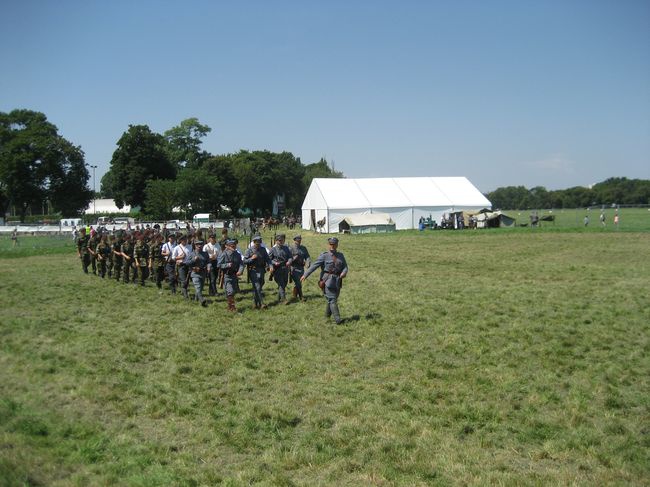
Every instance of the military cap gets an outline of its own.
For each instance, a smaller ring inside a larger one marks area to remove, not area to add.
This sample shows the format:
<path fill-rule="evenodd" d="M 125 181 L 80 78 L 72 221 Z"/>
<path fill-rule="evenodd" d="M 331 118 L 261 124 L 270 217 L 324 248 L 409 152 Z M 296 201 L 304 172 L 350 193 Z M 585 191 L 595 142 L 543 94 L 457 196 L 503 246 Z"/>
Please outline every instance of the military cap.
<path fill-rule="evenodd" d="M 227 244 L 225 245 L 234 245 L 238 242 L 237 241 L 236 239 L 227 239 L 225 243 Z"/>
<path fill-rule="evenodd" d="M 209 238 L 215 238 L 216 240 L 216 235 L 214 233 L 210 233 L 209 236 Z"/>
<path fill-rule="evenodd" d="M 262 239 L 261 235 L 257 234 L 252 237 L 252 241 L 260 241 L 261 243 Z"/>
<path fill-rule="evenodd" d="M 194 245 L 202 245 L 205 243 L 201 240 L 196 240 L 195 242 L 194 240 Z"/>
<path fill-rule="evenodd" d="M 180 240 L 187 240 L 187 236 L 183 234 L 182 234 L 177 238 Z"/>
<path fill-rule="evenodd" d="M 330 237 L 329 239 L 328 237 L 328 243 L 331 244 L 338 244 L 339 241 L 338 238 L 334 237 Z"/>
<path fill-rule="evenodd" d="M 296 240 L 300 240 L 302 239 L 301 235 L 297 235 L 293 237 L 294 242 Z"/>
<path fill-rule="evenodd" d="M 280 240 L 284 240 L 286 238 L 285 234 L 277 234 L 275 238 L 276 241 Z"/>

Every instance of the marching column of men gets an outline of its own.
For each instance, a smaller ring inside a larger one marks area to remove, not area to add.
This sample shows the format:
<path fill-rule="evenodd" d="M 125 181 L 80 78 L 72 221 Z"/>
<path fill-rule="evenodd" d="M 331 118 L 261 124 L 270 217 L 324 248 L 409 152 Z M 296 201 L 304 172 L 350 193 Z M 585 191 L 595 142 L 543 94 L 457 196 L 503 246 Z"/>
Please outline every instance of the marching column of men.
<path fill-rule="evenodd" d="M 112 277 L 118 282 L 144 285 L 149 277 L 161 292 L 166 278 L 171 295 L 175 295 L 179 287 L 184 298 L 190 300 L 189 286 L 191 281 L 194 291 L 192 298 L 203 306 L 209 305 L 203 291 L 207 283 L 209 296 L 218 296 L 218 288 L 223 288 L 229 311 L 236 311 L 235 296 L 239 291 L 239 279 L 246 267 L 252 285 L 253 309 L 265 309 L 264 294 L 265 274 L 269 271 L 269 280 L 275 281 L 278 291 L 278 303 L 288 304 L 294 300 L 305 301 L 301 283 L 317 269 L 321 270 L 319 283 L 327 302 L 325 316 L 334 318 L 337 324 L 341 322 L 338 303 L 343 278 L 347 275 L 348 269 L 344 255 L 338 251 L 338 238 L 328 238 L 330 250 L 321 254 L 313 263 L 300 235 L 296 235 L 290 247 L 285 244 L 285 234 L 277 234 L 272 249 L 265 248 L 260 235 L 253 236 L 251 244 L 242 255 L 237 248 L 238 240 L 227 236 L 227 230 L 222 231 L 222 239 L 217 242 L 216 235 L 210 234 L 206 242 L 202 241 L 200 231 L 193 235 L 188 243 L 188 236 L 157 228 L 134 233 L 118 231 L 114 236 L 104 230 L 89 236 L 82 226 L 77 242 L 77 249 L 83 272 L 88 274 L 90 269 L 101 278 Z M 286 287 L 291 281 L 294 285 L 291 298 L 287 299 Z"/>

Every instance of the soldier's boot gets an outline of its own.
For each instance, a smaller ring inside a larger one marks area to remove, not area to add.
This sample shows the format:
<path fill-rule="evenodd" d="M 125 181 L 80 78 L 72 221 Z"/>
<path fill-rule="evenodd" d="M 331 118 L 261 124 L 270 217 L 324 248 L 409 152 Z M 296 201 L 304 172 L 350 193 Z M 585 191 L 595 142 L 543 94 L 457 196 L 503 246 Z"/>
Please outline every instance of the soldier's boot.
<path fill-rule="evenodd" d="M 237 310 L 235 306 L 235 301 L 234 296 L 229 296 L 227 297 L 228 307 L 228 311 L 232 312 L 236 312 Z"/>
<path fill-rule="evenodd" d="M 292 297 L 291 301 L 296 300 L 297 300 L 298 294 L 298 290 L 295 286 L 292 290 Z"/>
<path fill-rule="evenodd" d="M 342 322 L 339 311 L 337 303 L 330 303 L 331 312 L 332 316 L 333 317 L 336 324 L 340 324 Z"/>
<path fill-rule="evenodd" d="M 188 291 L 186 288 L 182 287 L 181 289 L 183 297 L 187 300 L 189 300 L 189 296 Z"/>
<path fill-rule="evenodd" d="M 328 303 L 327 301 L 325 313 L 325 318 L 328 319 L 329 319 L 332 313 L 330 305 L 329 301 Z"/>
<path fill-rule="evenodd" d="M 302 302 L 306 302 L 306 299 L 303 294 L 302 289 L 298 292 L 301 303 Z"/>

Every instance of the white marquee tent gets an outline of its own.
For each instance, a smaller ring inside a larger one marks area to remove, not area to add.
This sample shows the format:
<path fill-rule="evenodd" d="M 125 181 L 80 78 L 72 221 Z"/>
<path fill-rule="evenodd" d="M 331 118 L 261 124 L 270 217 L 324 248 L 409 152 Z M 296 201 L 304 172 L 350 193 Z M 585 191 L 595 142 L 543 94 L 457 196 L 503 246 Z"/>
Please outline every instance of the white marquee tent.
<path fill-rule="evenodd" d="M 302 206 L 302 228 L 306 230 L 319 230 L 318 222 L 326 221 L 321 231 L 328 233 L 338 232 L 340 221 L 350 214 L 367 213 L 387 213 L 395 223 L 398 230 L 417 228 L 421 217 L 431 217 L 439 223 L 443 214 L 458 210 L 475 211 L 492 206 L 490 202 L 466 177 L 404 177 L 400 178 L 364 178 L 360 179 L 320 178 L 313 179 Z"/>

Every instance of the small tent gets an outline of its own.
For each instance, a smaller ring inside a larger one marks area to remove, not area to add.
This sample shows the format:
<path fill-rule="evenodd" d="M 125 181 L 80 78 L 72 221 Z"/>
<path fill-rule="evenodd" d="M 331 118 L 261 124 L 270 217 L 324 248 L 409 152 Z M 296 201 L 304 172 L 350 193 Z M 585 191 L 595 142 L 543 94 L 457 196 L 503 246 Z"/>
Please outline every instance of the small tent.
<path fill-rule="evenodd" d="M 517 220 L 499 211 L 491 212 L 493 211 L 484 211 L 474 216 L 476 220 L 476 228 L 514 227 Z"/>
<path fill-rule="evenodd" d="M 338 231 L 340 222 L 350 215 L 383 213 L 388 214 L 398 230 L 417 228 L 421 217 L 440 221 L 443 214 L 448 214 L 455 211 L 475 211 L 492 206 L 488 199 L 465 177 L 402 177 L 400 178 L 365 178 L 355 179 L 333 178 L 314 178 L 305 197 L 302 207 L 302 229 L 332 233 Z"/>
<path fill-rule="evenodd" d="M 358 234 L 369 233 L 386 233 L 395 231 L 395 223 L 393 222 L 388 214 L 378 213 L 373 214 L 355 214 L 346 216 L 339 224 L 339 232 L 344 233 Z"/>

